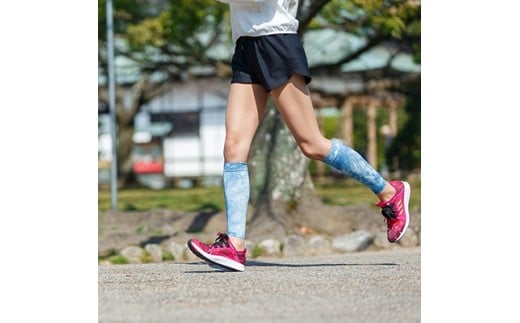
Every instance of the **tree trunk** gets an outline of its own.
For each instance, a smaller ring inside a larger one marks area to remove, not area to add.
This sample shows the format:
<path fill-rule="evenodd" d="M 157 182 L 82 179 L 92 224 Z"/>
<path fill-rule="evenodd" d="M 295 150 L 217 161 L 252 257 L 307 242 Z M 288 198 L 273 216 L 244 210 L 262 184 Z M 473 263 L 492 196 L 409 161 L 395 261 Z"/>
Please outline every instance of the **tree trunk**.
<path fill-rule="evenodd" d="M 135 179 L 133 174 L 132 163 L 131 155 L 133 146 L 133 139 L 134 127 L 131 125 L 126 125 L 119 127 L 118 136 L 118 144 L 117 148 L 118 160 L 118 185 L 121 187 L 125 187 L 130 184 L 133 184 Z"/>
<path fill-rule="evenodd" d="M 315 192 L 308 168 L 309 160 L 303 155 L 289 130 L 281 118 L 272 101 L 270 101 L 264 119 L 261 123 L 253 142 L 249 158 L 251 182 L 251 194 L 252 214 L 248 226 L 248 237 L 253 238 L 269 237 L 279 238 L 287 234 L 298 232 L 301 227 L 306 225 L 308 216 L 314 214 L 313 209 L 321 207 L 321 202 Z"/>

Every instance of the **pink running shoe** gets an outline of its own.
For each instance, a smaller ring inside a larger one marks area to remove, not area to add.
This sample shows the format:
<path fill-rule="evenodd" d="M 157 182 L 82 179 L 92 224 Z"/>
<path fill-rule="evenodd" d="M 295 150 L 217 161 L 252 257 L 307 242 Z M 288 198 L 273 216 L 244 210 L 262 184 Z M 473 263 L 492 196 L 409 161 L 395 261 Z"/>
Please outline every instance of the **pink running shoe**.
<path fill-rule="evenodd" d="M 397 242 L 404 234 L 408 226 L 410 217 L 408 207 L 410 196 L 410 187 L 409 183 L 402 181 L 391 181 L 390 183 L 396 190 L 395 194 L 389 201 L 381 201 L 375 205 L 382 208 L 382 215 L 386 218 L 387 226 L 387 238 L 392 243 Z"/>
<path fill-rule="evenodd" d="M 237 251 L 231 242 L 227 234 L 219 232 L 217 238 L 213 244 L 207 244 L 202 242 L 197 239 L 190 239 L 187 244 L 189 248 L 195 255 L 204 260 L 217 265 L 236 271 L 244 271 L 246 258 L 246 248 L 242 251 Z"/>

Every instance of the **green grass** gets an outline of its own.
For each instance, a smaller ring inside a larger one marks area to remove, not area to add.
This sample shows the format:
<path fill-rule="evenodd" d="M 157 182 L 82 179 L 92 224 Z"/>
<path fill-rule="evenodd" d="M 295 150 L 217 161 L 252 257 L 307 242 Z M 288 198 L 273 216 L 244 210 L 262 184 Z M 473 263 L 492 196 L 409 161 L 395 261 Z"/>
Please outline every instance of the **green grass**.
<path fill-rule="evenodd" d="M 223 191 L 222 187 L 209 187 L 207 188 L 175 189 L 154 190 L 143 188 L 122 189 L 117 192 L 118 209 L 123 211 L 136 210 L 140 211 L 158 208 L 163 208 L 181 211 L 193 211 L 206 210 L 219 211 L 224 209 Z M 110 190 L 100 190 L 98 193 L 98 210 L 105 211 L 111 209 L 111 201 Z"/>
<path fill-rule="evenodd" d="M 366 204 L 373 205 L 377 202 L 377 198 L 374 195 L 368 188 L 354 180 L 344 180 L 337 183 L 315 185 L 317 191 L 323 202 L 330 205 L 341 205 L 339 206 L 347 205 Z M 421 196 L 421 180 L 408 180 L 412 189 L 409 208 L 411 211 L 420 210 Z"/>
<path fill-rule="evenodd" d="M 216 187 L 198 188 L 180 189 L 175 188 L 162 190 L 154 190 L 143 188 L 123 189 L 118 191 L 118 209 L 123 211 L 134 210 L 144 211 L 156 208 L 164 208 L 181 211 L 200 211 L 204 210 L 219 211 L 224 210 L 223 187 Z M 316 192 L 322 199 L 325 204 L 334 205 L 349 205 L 364 204 L 373 205 L 377 201 L 374 195 L 363 185 L 353 180 L 342 180 L 331 184 L 315 184 Z M 412 192 L 410 204 L 410 210 L 420 210 L 421 184 L 420 180 L 411 180 Z M 98 210 L 102 211 L 111 210 L 111 203 L 110 190 L 100 190 L 98 193 Z"/>
<path fill-rule="evenodd" d="M 163 251 L 162 253 L 162 257 L 163 261 L 173 261 L 175 260 L 175 256 L 169 251 Z"/>
<path fill-rule="evenodd" d="M 116 255 L 109 258 L 109 259 L 112 264 L 128 264 L 129 262 L 129 260 L 125 257 L 120 255 Z"/>

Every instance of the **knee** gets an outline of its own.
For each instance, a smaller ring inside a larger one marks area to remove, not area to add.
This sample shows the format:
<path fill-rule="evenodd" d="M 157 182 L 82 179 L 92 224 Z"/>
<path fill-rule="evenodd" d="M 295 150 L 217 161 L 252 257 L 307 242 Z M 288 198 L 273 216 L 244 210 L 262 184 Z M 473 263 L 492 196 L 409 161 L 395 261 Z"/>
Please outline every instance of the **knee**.
<path fill-rule="evenodd" d="M 249 152 L 250 144 L 242 140 L 226 138 L 224 145 L 224 150 L 223 152 L 225 161 L 247 161 L 248 156 Z"/>
<path fill-rule="evenodd" d="M 323 160 L 328 152 L 326 146 L 324 145 L 320 145 L 319 143 L 315 142 L 301 142 L 299 143 L 298 144 L 300 149 L 304 155 L 308 158 L 315 160 Z"/>

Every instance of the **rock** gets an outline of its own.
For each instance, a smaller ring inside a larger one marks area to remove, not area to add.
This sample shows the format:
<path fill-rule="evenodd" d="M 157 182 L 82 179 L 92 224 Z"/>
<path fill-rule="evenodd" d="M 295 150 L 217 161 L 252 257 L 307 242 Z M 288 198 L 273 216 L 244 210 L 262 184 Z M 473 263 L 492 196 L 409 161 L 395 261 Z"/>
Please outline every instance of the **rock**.
<path fill-rule="evenodd" d="M 281 251 L 281 244 L 279 240 L 273 239 L 266 239 L 262 241 L 261 241 L 259 245 L 258 245 L 262 250 L 262 255 L 265 256 L 277 256 L 275 257 L 281 256 L 282 252 Z"/>
<path fill-rule="evenodd" d="M 418 246 L 419 242 L 419 240 L 417 236 L 414 231 L 415 230 L 409 229 L 408 229 L 403 236 L 398 242 L 401 246 L 406 247 L 413 247 Z"/>
<path fill-rule="evenodd" d="M 162 261 L 162 250 L 160 246 L 156 244 L 147 244 L 144 249 L 149 254 L 151 258 L 151 262 L 153 262 L 157 263 Z"/>
<path fill-rule="evenodd" d="M 305 252 L 305 242 L 303 237 L 299 235 L 293 235 L 295 234 L 287 236 L 283 239 L 283 255 L 286 256 L 296 256 L 303 255 Z"/>
<path fill-rule="evenodd" d="M 327 254 L 331 252 L 331 242 L 322 236 L 315 235 L 317 236 L 312 236 L 308 241 L 307 240 L 305 254 L 310 255 Z"/>
<path fill-rule="evenodd" d="M 336 237 L 332 242 L 332 247 L 336 250 L 342 252 L 355 252 L 363 250 L 367 248 L 369 244 L 373 241 L 374 236 L 368 232 L 364 230 L 359 230 L 352 233 L 347 234 Z"/>
<path fill-rule="evenodd" d="M 120 255 L 124 257 L 132 264 L 137 264 L 142 263 L 142 256 L 144 255 L 144 251 L 142 248 L 135 246 L 128 246 L 124 248 L 121 250 Z"/>
<path fill-rule="evenodd" d="M 154 262 L 164 261 L 161 249 L 172 254 L 175 262 L 202 261 L 190 251 L 186 244 L 189 238 L 196 238 L 207 243 L 213 243 L 217 231 L 225 232 L 225 212 L 202 214 L 194 212 L 184 213 L 159 209 L 144 212 L 140 211 L 116 212 L 99 212 L 99 224 L 98 247 L 99 265 L 115 264 L 112 257 L 119 254 L 131 263 Z M 374 211 L 366 206 L 354 206 L 352 207 L 336 208 L 337 212 L 314 218 L 315 222 L 307 223 L 299 229 L 299 234 L 274 236 L 271 231 L 267 237 L 258 237 L 258 240 L 246 240 L 247 259 L 251 260 L 257 256 L 274 257 L 286 256 L 315 255 L 339 252 L 354 252 L 371 250 L 414 247 L 421 245 L 421 211 L 412 211 L 410 224 L 406 233 L 398 243 L 389 243 L 386 237 L 386 224 L 378 217 L 374 217 Z M 347 235 L 342 232 L 352 232 Z"/>
<path fill-rule="evenodd" d="M 379 249 L 391 249 L 396 247 L 395 243 L 391 243 L 388 241 L 387 234 L 386 232 L 380 232 L 376 234 L 374 239 L 373 241 L 373 245 Z"/>

